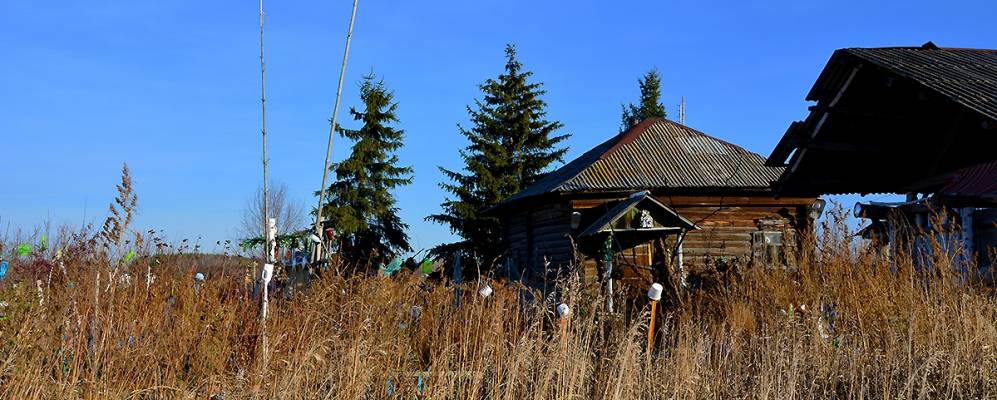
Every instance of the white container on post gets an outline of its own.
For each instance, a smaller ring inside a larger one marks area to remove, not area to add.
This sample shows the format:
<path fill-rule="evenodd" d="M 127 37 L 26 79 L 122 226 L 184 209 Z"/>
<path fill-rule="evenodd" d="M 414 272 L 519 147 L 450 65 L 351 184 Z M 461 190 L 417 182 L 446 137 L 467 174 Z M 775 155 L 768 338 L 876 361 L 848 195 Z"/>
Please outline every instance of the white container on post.
<path fill-rule="evenodd" d="M 268 263 L 273 263 L 276 259 L 276 218 L 269 218 L 268 221 L 267 237 L 266 250 L 267 257 L 266 258 Z"/>
<path fill-rule="evenodd" d="M 648 298 L 653 301 L 658 301 L 662 298 L 663 286 L 657 283 L 653 283 L 647 293 Z"/>
<path fill-rule="evenodd" d="M 261 274 L 262 292 L 262 296 L 261 317 L 265 320 L 267 315 L 268 303 L 268 295 L 269 283 L 273 276 L 274 265 L 269 263 L 265 263 Z"/>

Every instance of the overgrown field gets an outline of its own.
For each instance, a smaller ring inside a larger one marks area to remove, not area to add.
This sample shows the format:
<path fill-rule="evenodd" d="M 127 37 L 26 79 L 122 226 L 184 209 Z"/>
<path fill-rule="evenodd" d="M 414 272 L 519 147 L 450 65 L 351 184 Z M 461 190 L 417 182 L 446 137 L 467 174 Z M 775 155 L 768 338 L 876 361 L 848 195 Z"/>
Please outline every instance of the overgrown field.
<path fill-rule="evenodd" d="M 324 276 L 306 293 L 272 301 L 265 327 L 261 327 L 244 268 L 236 260 L 197 285 L 187 258 L 163 245 L 142 244 L 135 259 L 125 265 L 119 256 L 136 243 L 117 240 L 118 250 L 101 245 L 103 235 L 79 233 L 30 256 L 13 258 L 10 273 L 0 286 L 0 341 L 0 395 L 8 399 L 135 398 L 338 398 L 499 398 L 503 399 L 820 398 L 997 398 L 997 305 L 988 289 L 961 283 L 946 259 L 936 260 L 935 273 L 916 272 L 901 254 L 893 272 L 888 261 L 852 244 L 839 226 L 823 234 L 815 256 L 801 259 L 796 270 L 744 269 L 715 277 L 711 288 L 683 291 L 680 302 L 659 307 L 657 339 L 650 355 L 646 350 L 649 313 L 645 303 L 629 303 L 635 311 L 627 321 L 603 313 L 604 299 L 582 294 L 571 280 L 556 294 L 526 302 L 525 290 L 513 284 L 487 282 L 496 289 L 490 298 L 479 297 L 476 289 L 486 281 L 464 283 L 457 305 L 458 286 L 425 282 L 418 274 L 405 272 L 390 278 Z M 564 301 L 574 309 L 563 336 L 553 307 Z M 146 282 L 147 254 L 162 253 L 151 270 L 157 279 Z"/>

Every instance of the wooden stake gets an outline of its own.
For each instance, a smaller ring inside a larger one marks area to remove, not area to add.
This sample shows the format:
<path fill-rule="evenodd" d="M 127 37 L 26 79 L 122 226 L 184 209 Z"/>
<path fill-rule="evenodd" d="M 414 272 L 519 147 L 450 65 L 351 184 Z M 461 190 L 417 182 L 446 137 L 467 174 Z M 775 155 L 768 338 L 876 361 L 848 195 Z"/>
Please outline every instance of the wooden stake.
<path fill-rule="evenodd" d="M 562 303 L 557 306 L 556 310 L 559 317 L 560 329 L 560 333 L 562 344 L 562 348 L 566 350 L 567 346 L 567 328 L 571 312 L 570 306 L 564 303 Z"/>
<path fill-rule="evenodd" d="M 653 347 L 654 333 L 655 329 L 656 307 L 658 301 L 652 300 L 650 303 L 651 309 L 650 322 L 648 330 L 648 337 L 647 350 L 648 358 L 650 358 Z"/>
<path fill-rule="evenodd" d="M 567 332 L 568 322 L 569 316 L 565 316 L 560 319 L 560 333 L 562 345 L 562 349 L 567 350 Z"/>

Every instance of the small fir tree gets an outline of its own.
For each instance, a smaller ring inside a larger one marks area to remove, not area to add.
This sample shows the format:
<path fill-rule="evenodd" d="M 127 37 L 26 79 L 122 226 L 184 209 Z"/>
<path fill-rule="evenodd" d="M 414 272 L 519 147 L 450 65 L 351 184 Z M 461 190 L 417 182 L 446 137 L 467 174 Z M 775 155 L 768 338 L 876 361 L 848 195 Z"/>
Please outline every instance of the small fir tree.
<path fill-rule="evenodd" d="M 412 167 L 399 166 L 399 158 L 394 153 L 403 146 L 404 132 L 389 125 L 399 122 L 396 115 L 397 103 L 393 101 L 393 93 L 387 90 L 381 80 L 376 80 L 372 73 L 361 79 L 360 96 L 364 106 L 363 112 L 351 107 L 350 113 L 356 121 L 361 121 L 363 125 L 359 130 L 338 129 L 339 134 L 354 141 L 349 157 L 329 168 L 335 172 L 336 180 L 328 189 L 329 199 L 322 211 L 342 242 L 343 256 L 355 265 L 382 262 L 400 252 L 410 251 L 409 238 L 406 232 L 408 226 L 398 217 L 399 209 L 392 191 L 398 187 L 410 184 L 413 178 Z"/>
<path fill-rule="evenodd" d="M 498 219 L 482 212 L 539 180 L 545 174 L 552 163 L 561 160 L 567 148 L 558 145 L 570 136 L 555 134 L 563 126 L 559 121 L 547 121 L 547 104 L 541 98 L 545 93 L 541 83 L 532 83 L 528 81 L 533 73 L 523 70 L 512 44 L 506 47 L 506 63 L 504 72 L 495 79 L 487 79 L 479 88 L 485 94 L 481 100 L 475 100 L 475 107 L 467 107 L 472 126 L 468 129 L 458 125 L 459 132 L 466 137 L 469 144 L 459 152 L 465 164 L 462 172 L 439 168 L 450 181 L 440 186 L 453 195 L 441 204 L 442 212 L 429 216 L 427 220 L 446 225 L 462 239 L 458 242 L 441 245 L 432 250 L 432 255 L 449 257 L 458 251 L 477 262 L 478 266 L 486 270 L 498 259 L 503 249 L 501 224 Z"/>
<path fill-rule="evenodd" d="M 660 77 L 657 69 L 651 69 L 639 80 L 640 96 L 639 104 L 630 104 L 622 106 L 622 118 L 621 129 L 625 131 L 645 119 L 652 118 L 666 118 L 667 114 L 664 107 L 660 101 L 661 94 L 660 85 Z"/>

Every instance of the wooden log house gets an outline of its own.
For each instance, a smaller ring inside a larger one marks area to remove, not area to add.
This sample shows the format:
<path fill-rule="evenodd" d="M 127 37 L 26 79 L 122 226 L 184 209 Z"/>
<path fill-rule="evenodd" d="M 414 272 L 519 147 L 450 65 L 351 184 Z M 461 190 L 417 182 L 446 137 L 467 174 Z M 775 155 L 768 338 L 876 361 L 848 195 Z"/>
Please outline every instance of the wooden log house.
<path fill-rule="evenodd" d="M 787 266 L 787 252 L 794 251 L 800 232 L 812 229 L 812 213 L 823 204 L 811 196 L 775 198 L 770 183 L 779 178 L 783 168 L 765 166 L 764 158 L 735 145 L 666 119 L 648 119 L 602 143 L 490 210 L 503 221 L 507 270 L 536 287 L 543 287 L 568 273 L 577 273 L 586 284 L 596 284 L 605 277 L 607 263 L 612 266 L 612 277 L 645 287 L 669 271 L 725 266 L 735 263 L 742 265 Z"/>

